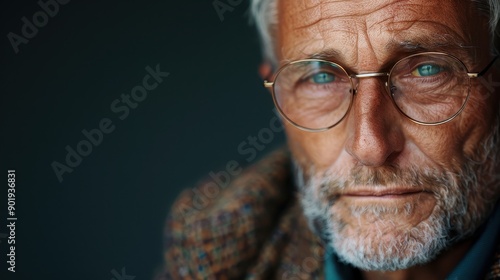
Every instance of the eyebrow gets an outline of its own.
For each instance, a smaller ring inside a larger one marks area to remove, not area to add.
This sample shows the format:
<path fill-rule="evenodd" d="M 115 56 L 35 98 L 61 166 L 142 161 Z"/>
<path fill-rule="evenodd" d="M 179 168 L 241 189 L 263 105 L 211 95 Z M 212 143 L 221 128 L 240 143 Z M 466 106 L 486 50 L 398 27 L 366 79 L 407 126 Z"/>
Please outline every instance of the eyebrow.
<path fill-rule="evenodd" d="M 392 40 L 384 46 L 386 52 L 392 53 L 396 56 L 401 55 L 408 55 L 421 52 L 430 52 L 434 51 L 439 52 L 446 52 L 456 56 L 464 60 L 470 60 L 474 58 L 476 46 L 469 45 L 450 36 L 445 36 L 432 35 L 430 36 L 423 36 L 409 40 Z M 308 55 L 307 58 L 314 59 L 345 61 L 345 57 L 338 49 L 330 48 Z"/>
<path fill-rule="evenodd" d="M 420 36 L 420 37 L 407 40 L 401 40 L 399 41 L 393 40 L 386 45 L 385 47 L 387 51 L 395 51 L 399 50 L 408 51 L 445 51 L 468 52 L 475 47 L 466 43 L 450 35 L 427 35 L 425 36 Z"/>
<path fill-rule="evenodd" d="M 321 51 L 307 56 L 307 58 L 314 59 L 319 59 L 328 60 L 334 58 L 341 59 L 343 56 L 340 52 L 335 49 L 331 48 L 328 49 L 324 50 Z"/>

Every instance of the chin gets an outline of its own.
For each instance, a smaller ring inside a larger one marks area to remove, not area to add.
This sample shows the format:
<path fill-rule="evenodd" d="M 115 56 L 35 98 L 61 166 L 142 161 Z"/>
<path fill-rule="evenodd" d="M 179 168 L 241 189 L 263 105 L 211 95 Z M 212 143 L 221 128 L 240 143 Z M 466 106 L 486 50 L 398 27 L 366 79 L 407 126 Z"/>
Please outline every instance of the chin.
<path fill-rule="evenodd" d="M 438 207 L 434 208 L 430 216 L 416 224 L 409 220 L 406 212 L 402 212 L 396 208 L 383 210 L 386 212 L 380 212 L 380 207 L 374 207 L 373 210 L 366 209 L 361 212 L 354 210 L 346 217 L 342 215 L 345 211 L 338 211 L 336 205 L 329 210 L 330 215 L 324 219 L 324 229 L 329 237 L 328 244 L 342 261 L 363 270 L 391 271 L 409 268 L 413 266 L 430 262 L 442 251 L 451 245 L 451 240 L 447 238 L 447 231 L 445 225 L 448 219 Z M 358 217 L 356 220 L 351 217 Z"/>

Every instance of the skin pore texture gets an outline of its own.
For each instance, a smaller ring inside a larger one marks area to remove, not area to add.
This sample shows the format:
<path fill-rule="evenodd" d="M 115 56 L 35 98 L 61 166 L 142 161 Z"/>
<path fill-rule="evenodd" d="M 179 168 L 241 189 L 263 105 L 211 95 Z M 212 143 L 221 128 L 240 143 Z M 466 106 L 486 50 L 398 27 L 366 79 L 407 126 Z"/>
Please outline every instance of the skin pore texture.
<path fill-rule="evenodd" d="M 476 79 L 471 81 L 471 95 L 463 112 L 451 122 L 437 126 L 418 125 L 401 115 L 394 106 L 384 84 L 386 77 L 360 79 L 352 106 L 347 116 L 340 124 L 325 132 L 314 133 L 302 131 L 285 122 L 286 133 L 296 167 L 296 178 L 305 212 L 316 232 L 324 238 L 342 260 L 360 268 L 366 279 L 443 279 L 454 268 L 470 247 L 473 233 L 488 216 L 500 193 L 494 171 L 498 170 L 497 119 L 499 103 L 497 95 Z M 341 64 L 351 73 L 388 71 L 396 61 L 410 54 L 426 51 L 448 52 L 462 60 L 470 72 L 481 71 L 492 59 L 487 19 L 477 13 L 468 1 L 405 1 L 377 0 L 363 1 L 281 0 L 278 4 L 278 27 L 275 32 L 277 56 L 281 63 L 308 58 L 322 58 Z M 495 65 L 487 72 L 498 78 L 498 70 Z M 260 72 L 266 77 L 270 68 L 263 65 Z"/>

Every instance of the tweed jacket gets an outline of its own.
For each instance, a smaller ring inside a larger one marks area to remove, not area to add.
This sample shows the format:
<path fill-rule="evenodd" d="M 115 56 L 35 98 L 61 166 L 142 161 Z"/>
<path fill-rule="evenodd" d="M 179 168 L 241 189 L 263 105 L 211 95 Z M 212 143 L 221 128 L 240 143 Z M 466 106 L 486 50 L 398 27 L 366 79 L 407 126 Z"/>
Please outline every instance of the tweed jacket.
<path fill-rule="evenodd" d="M 324 249 L 322 242 L 309 228 L 291 180 L 290 172 L 291 168 L 289 153 L 283 149 L 275 152 L 231 179 L 229 184 L 218 187 L 210 180 L 201 184 L 196 188 L 184 191 L 175 202 L 167 219 L 165 230 L 165 267 L 156 279 L 276 279 L 283 280 L 324 279 L 323 263 Z M 497 251 L 486 279 L 500 279 L 500 247 L 497 243 Z"/>

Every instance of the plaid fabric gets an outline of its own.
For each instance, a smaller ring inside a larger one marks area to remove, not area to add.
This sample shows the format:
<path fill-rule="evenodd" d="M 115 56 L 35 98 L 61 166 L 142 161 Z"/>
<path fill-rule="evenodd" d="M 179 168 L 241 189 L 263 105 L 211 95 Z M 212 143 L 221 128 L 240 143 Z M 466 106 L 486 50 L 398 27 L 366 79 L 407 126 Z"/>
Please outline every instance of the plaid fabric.
<path fill-rule="evenodd" d="M 323 262 L 324 248 L 320 240 L 311 232 L 295 195 L 295 190 L 290 180 L 290 160 L 287 150 L 279 150 L 247 169 L 236 178 L 232 178 L 228 187 L 218 188 L 210 181 L 200 184 L 197 188 L 184 191 L 174 204 L 168 217 L 165 232 L 165 269 L 156 279 L 160 280 L 171 279 L 250 279 L 254 280 L 267 279 L 292 280 L 309 279 L 323 279 Z M 486 279 L 500 279 L 500 245 L 495 259 Z"/>
<path fill-rule="evenodd" d="M 486 279 L 500 279 L 500 244 L 498 244 L 495 256 L 494 257 L 493 263 L 486 277 Z"/>

